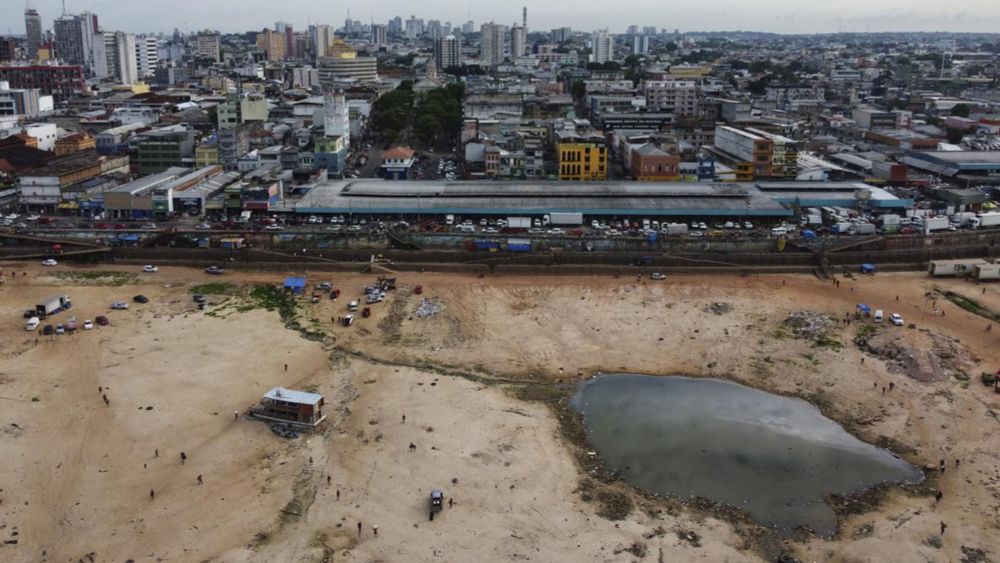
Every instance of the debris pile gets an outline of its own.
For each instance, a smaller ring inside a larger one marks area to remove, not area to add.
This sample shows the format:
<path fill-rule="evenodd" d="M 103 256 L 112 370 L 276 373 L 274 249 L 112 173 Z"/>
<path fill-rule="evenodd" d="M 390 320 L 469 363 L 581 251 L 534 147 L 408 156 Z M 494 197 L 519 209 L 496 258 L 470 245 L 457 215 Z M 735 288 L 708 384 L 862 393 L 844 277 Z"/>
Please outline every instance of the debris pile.
<path fill-rule="evenodd" d="M 420 318 L 424 318 L 434 316 L 438 314 L 443 310 L 443 306 L 437 299 L 427 298 L 423 298 L 418 306 L 415 315 Z"/>
<path fill-rule="evenodd" d="M 824 337 L 825 333 L 834 326 L 835 322 L 832 318 L 822 313 L 805 310 L 791 312 L 785 322 L 788 327 L 792 329 L 793 333 L 796 338 L 815 341 Z"/>
<path fill-rule="evenodd" d="M 719 315 L 723 315 L 733 310 L 732 304 L 725 302 L 713 302 L 703 310 L 707 313 L 710 312 Z"/>

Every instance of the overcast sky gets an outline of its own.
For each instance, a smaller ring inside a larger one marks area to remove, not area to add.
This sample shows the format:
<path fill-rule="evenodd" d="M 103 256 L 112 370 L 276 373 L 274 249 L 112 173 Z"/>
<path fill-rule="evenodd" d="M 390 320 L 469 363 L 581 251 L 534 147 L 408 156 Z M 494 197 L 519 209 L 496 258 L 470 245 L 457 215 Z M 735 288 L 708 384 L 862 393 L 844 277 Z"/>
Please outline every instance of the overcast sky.
<path fill-rule="evenodd" d="M 341 27 L 349 9 L 352 19 L 383 23 L 397 14 L 406 19 L 412 14 L 425 20 L 436 19 L 457 24 L 471 18 L 477 24 L 491 20 L 509 25 L 520 18 L 522 4 L 528 7 L 529 29 L 545 30 L 562 25 L 585 31 L 606 27 L 615 32 L 623 31 L 630 24 L 685 30 L 744 30 L 798 33 L 849 31 L 965 31 L 1000 32 L 1000 0 L 839 0 L 835 2 L 812 0 L 690 0 L 666 3 L 655 0 L 554 0 L 514 2 L 470 2 L 466 0 L 368 0 L 364 2 L 305 0 L 66 0 L 69 12 L 91 11 L 97 13 L 103 29 L 133 32 L 214 29 L 230 32 L 272 27 L 275 21 L 289 21 L 296 29 L 304 29 L 311 23 L 328 23 Z M 61 12 L 61 0 L 29 0 L 40 11 L 45 29 L 50 29 L 54 18 Z M 0 31 L 24 33 L 22 21 L 8 23 L 17 27 Z M 12 6 L 19 0 L 4 0 Z"/>

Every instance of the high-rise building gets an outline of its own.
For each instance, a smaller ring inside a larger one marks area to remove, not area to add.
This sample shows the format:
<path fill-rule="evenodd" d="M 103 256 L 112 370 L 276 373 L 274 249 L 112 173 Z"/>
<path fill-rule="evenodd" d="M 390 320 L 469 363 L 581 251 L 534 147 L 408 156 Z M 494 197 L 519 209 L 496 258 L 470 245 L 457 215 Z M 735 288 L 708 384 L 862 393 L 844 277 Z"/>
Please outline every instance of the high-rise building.
<path fill-rule="evenodd" d="M 343 137 L 345 147 L 349 147 L 350 129 L 349 114 L 349 110 L 347 101 L 343 91 L 335 91 L 331 88 L 327 88 L 324 94 L 324 135 L 327 137 Z"/>
<path fill-rule="evenodd" d="M 332 40 L 333 34 L 331 26 L 323 24 L 315 26 L 314 51 L 315 57 L 318 58 L 327 56 L 327 51 Z"/>
<path fill-rule="evenodd" d="M 159 60 L 159 48 L 157 38 L 152 36 L 136 36 L 135 41 L 136 49 L 135 49 L 138 74 L 139 78 L 145 78 L 153 76 Z"/>
<path fill-rule="evenodd" d="M 200 57 L 209 58 L 216 62 L 221 62 L 221 51 L 220 38 L 218 34 L 208 30 L 198 33 L 197 40 L 197 52 Z"/>
<path fill-rule="evenodd" d="M 442 26 L 440 20 L 430 20 L 427 22 L 426 31 L 427 35 L 432 39 L 436 40 L 444 36 L 442 30 Z"/>
<path fill-rule="evenodd" d="M 63 62 L 69 65 L 85 66 L 87 54 L 84 45 L 83 33 L 84 29 L 80 16 L 74 15 L 64 15 L 54 20 L 55 48 L 57 57 Z"/>
<path fill-rule="evenodd" d="M 299 55 L 296 50 L 295 35 L 291 24 L 287 24 L 284 31 L 285 41 L 285 53 L 287 57 L 298 57 Z"/>
<path fill-rule="evenodd" d="M 648 54 L 650 45 L 650 36 L 646 35 L 633 35 L 633 41 L 632 52 L 636 55 L 644 55 Z"/>
<path fill-rule="evenodd" d="M 482 65 L 492 67 L 500 64 L 504 61 L 505 41 L 505 26 L 491 22 L 482 25 L 481 30 L 481 42 L 480 57 Z"/>
<path fill-rule="evenodd" d="M 411 17 L 405 23 L 405 35 L 407 39 L 415 39 L 423 35 L 425 31 L 424 26 L 424 21 L 411 15 Z"/>
<path fill-rule="evenodd" d="M 474 21 L 470 20 L 462 24 L 461 29 L 462 34 L 471 34 L 475 32 L 475 26 Z"/>
<path fill-rule="evenodd" d="M 268 61 L 277 61 L 282 60 L 285 56 L 285 37 L 283 33 L 274 32 L 269 30 L 258 33 L 256 42 L 258 49 L 263 50 L 266 54 Z"/>
<path fill-rule="evenodd" d="M 0 37 L 0 62 L 14 61 L 16 57 L 17 43 L 13 38 Z"/>
<path fill-rule="evenodd" d="M 460 63 L 460 42 L 454 35 L 450 35 L 437 39 L 434 45 L 434 58 L 437 68 L 444 70 L 450 67 L 457 67 Z"/>
<path fill-rule="evenodd" d="M 556 43 L 561 43 L 566 41 L 572 37 L 572 32 L 571 28 L 567 27 L 563 27 L 561 28 L 556 28 L 551 31 L 552 41 Z"/>
<path fill-rule="evenodd" d="M 387 44 L 387 30 L 385 25 L 376 24 L 372 26 L 372 43 L 377 46 L 383 46 Z"/>
<path fill-rule="evenodd" d="M 403 23 L 401 17 L 396 16 L 388 22 L 387 32 L 390 37 L 400 37 L 403 33 Z"/>
<path fill-rule="evenodd" d="M 638 33 L 638 29 L 639 29 L 637 25 L 630 25 L 627 29 L 626 35 L 637 35 Z"/>
<path fill-rule="evenodd" d="M 613 60 L 613 54 L 614 36 L 608 33 L 607 29 L 592 32 L 592 52 L 590 58 L 590 62 L 599 63 L 604 63 Z"/>
<path fill-rule="evenodd" d="M 643 26 L 642 31 L 643 35 L 649 35 L 653 36 L 657 35 L 657 28 L 654 26 Z"/>
<path fill-rule="evenodd" d="M 523 56 L 527 54 L 527 43 L 526 28 L 521 25 L 514 25 L 511 29 L 511 57 L 512 59 Z"/>
<path fill-rule="evenodd" d="M 138 73 L 136 53 L 136 43 L 134 35 L 121 32 L 105 32 L 103 36 L 107 61 L 108 75 L 122 84 L 131 85 L 138 81 Z"/>
<path fill-rule="evenodd" d="M 42 42 L 42 25 L 40 16 L 37 10 L 31 8 L 27 8 L 24 15 L 25 19 L 26 41 L 26 47 L 28 58 L 35 61 L 38 57 L 38 52 Z"/>

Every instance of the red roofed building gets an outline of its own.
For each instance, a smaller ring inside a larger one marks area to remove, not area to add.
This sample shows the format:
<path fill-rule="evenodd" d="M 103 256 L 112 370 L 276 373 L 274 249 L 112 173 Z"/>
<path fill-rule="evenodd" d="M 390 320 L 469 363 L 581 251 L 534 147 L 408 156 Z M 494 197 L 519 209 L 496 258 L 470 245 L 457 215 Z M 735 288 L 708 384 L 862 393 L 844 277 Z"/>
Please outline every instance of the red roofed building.
<path fill-rule="evenodd" d="M 382 155 L 382 163 L 381 168 L 384 174 L 385 180 L 405 180 L 409 179 L 412 167 L 415 161 L 415 151 L 407 147 L 401 146 L 397 146 L 384 151 Z"/>

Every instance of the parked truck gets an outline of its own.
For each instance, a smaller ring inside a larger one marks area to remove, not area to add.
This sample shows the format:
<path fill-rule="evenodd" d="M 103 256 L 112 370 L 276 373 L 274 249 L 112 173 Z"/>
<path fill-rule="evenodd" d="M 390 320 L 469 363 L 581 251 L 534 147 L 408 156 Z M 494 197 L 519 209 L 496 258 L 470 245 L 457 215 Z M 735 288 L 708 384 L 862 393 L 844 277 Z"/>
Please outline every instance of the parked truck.
<path fill-rule="evenodd" d="M 973 278 L 978 281 L 993 280 L 1000 279 L 1000 264 L 977 264 L 973 266 Z"/>
<path fill-rule="evenodd" d="M 948 229 L 951 225 L 950 221 L 948 217 L 932 217 L 930 218 L 926 218 L 923 225 L 924 231 L 926 233 Z"/>
<path fill-rule="evenodd" d="M 929 263 L 928 272 L 931 276 L 940 277 L 964 277 L 973 274 L 975 267 L 985 265 L 990 265 L 985 260 L 979 259 L 958 259 L 954 260 L 942 260 L 932 261 Z"/>
<path fill-rule="evenodd" d="M 665 226 L 665 231 L 667 235 L 683 235 L 687 234 L 688 230 L 688 225 L 684 223 L 670 223 Z"/>
<path fill-rule="evenodd" d="M 852 232 L 858 235 L 870 235 L 875 234 L 876 228 L 874 224 L 870 223 L 858 223 L 853 225 Z"/>
<path fill-rule="evenodd" d="M 64 294 L 54 296 L 36 305 L 35 309 L 39 317 L 44 318 L 47 316 L 55 314 L 71 307 L 71 301 L 69 296 Z"/>
<path fill-rule="evenodd" d="M 961 212 L 959 213 L 954 213 L 950 219 L 951 224 L 959 228 L 969 226 L 973 226 L 972 223 L 977 219 L 977 214 L 972 212 Z"/>
<path fill-rule="evenodd" d="M 986 228 L 1000 226 L 1000 212 L 989 212 L 985 213 L 981 213 L 976 215 L 972 225 L 975 228 Z"/>
<path fill-rule="evenodd" d="M 583 214 L 575 212 L 556 212 L 548 214 L 549 220 L 548 224 L 555 226 L 579 226 L 583 224 Z"/>
<path fill-rule="evenodd" d="M 528 229 L 532 227 L 532 222 L 531 218 L 527 217 L 508 217 L 507 222 L 506 229 Z"/>
<path fill-rule="evenodd" d="M 884 229 L 888 227 L 898 227 L 900 223 L 900 216 L 896 214 L 884 214 L 879 216 L 877 220 L 877 224 L 879 227 Z"/>
<path fill-rule="evenodd" d="M 531 249 L 531 239 L 508 239 L 507 244 L 507 250 L 511 252 L 529 252 Z"/>

